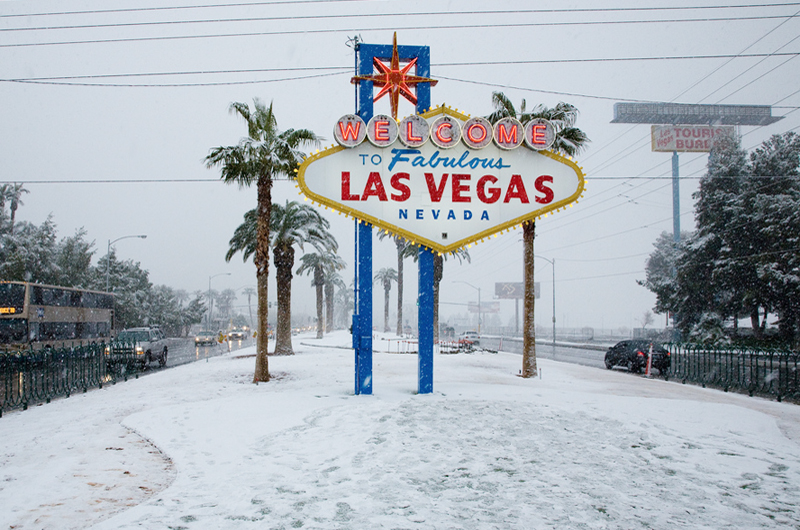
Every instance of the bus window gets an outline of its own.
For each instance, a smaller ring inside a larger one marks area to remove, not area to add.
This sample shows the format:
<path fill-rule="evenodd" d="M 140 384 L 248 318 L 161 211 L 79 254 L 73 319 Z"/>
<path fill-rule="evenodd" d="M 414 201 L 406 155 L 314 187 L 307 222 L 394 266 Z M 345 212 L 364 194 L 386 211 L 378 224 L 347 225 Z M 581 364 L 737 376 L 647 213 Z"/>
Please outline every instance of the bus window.
<path fill-rule="evenodd" d="M 27 328 L 27 320 L 18 318 L 16 319 L 4 319 L 0 320 L 0 344 L 10 344 L 27 342 L 26 337 L 28 331 Z"/>
<path fill-rule="evenodd" d="M 19 314 L 23 312 L 24 308 L 25 294 L 25 285 L 13 283 L 0 283 L 0 314 L 7 315 Z"/>
<path fill-rule="evenodd" d="M 29 336 L 30 342 L 36 342 L 40 340 L 39 331 L 39 322 L 30 322 L 28 328 L 29 326 Z"/>

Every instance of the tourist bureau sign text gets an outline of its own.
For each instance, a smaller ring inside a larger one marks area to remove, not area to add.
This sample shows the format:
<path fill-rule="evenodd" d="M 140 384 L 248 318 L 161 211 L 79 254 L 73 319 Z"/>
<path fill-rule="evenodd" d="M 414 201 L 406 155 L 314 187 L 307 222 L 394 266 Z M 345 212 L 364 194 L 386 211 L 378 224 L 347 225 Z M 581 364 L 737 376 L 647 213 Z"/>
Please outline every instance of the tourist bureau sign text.
<path fill-rule="evenodd" d="M 662 125 L 651 125 L 651 137 L 652 151 L 657 152 L 709 152 L 721 136 L 730 136 L 734 134 L 734 126 L 722 126 L 672 125 L 668 126 Z"/>
<path fill-rule="evenodd" d="M 306 158 L 298 172 L 298 182 L 304 193 L 313 200 L 440 252 L 449 252 L 473 242 L 570 204 L 579 198 L 584 188 L 583 172 L 572 160 L 546 150 L 555 138 L 552 125 L 542 120 L 525 127 L 513 118 L 493 126 L 482 118 L 471 118 L 441 106 L 423 115 L 409 117 L 398 123 L 386 116 L 375 116 L 367 125 L 354 115 L 347 115 L 337 122 L 333 132 L 340 144 Z"/>

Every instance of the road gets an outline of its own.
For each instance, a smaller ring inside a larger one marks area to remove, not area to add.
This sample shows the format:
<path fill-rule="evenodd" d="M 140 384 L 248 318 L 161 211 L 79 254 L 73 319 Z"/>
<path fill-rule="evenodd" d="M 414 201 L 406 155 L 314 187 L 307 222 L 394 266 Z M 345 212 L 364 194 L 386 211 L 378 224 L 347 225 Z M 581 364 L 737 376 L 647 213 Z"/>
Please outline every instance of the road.
<path fill-rule="evenodd" d="M 254 339 L 250 338 L 239 341 L 231 341 L 220 344 L 196 346 L 192 338 L 184 339 L 171 339 L 168 348 L 168 361 L 165 368 L 169 368 L 214 357 L 252 345 Z M 159 370 L 158 363 L 154 362 L 148 366 L 146 370 L 151 372 Z"/>
<path fill-rule="evenodd" d="M 600 368 L 604 368 L 604 357 L 606 349 L 593 349 L 574 347 L 557 346 L 554 348 L 552 343 L 540 342 L 536 342 L 536 357 Z M 494 350 L 500 350 L 513 353 L 522 353 L 522 340 L 483 336 L 481 339 L 481 346 L 487 349 Z"/>
<path fill-rule="evenodd" d="M 214 357 L 252 345 L 253 339 L 249 338 L 242 341 L 235 341 L 207 346 L 195 346 L 193 339 L 172 339 L 169 348 L 168 362 L 166 368 L 177 366 Z M 537 358 L 542 358 L 600 368 L 604 368 L 604 359 L 605 349 L 601 350 L 560 346 L 553 347 L 551 343 L 537 342 L 536 349 Z M 483 347 L 490 350 L 496 350 L 501 349 L 508 352 L 522 354 L 522 339 L 513 339 L 503 338 L 501 346 L 501 339 L 497 337 L 484 337 L 480 339 Z M 148 371 L 158 371 L 157 363 L 153 363 L 148 367 Z"/>

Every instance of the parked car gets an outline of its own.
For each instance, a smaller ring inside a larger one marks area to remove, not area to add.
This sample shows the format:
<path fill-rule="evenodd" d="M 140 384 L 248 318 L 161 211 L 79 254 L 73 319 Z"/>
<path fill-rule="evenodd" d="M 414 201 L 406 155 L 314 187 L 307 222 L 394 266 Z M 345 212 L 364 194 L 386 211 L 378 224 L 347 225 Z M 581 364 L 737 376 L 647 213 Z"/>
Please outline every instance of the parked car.
<path fill-rule="evenodd" d="M 465 331 L 459 335 L 458 339 L 459 345 L 466 345 L 476 347 L 480 346 L 480 336 L 477 332 L 473 331 Z"/>
<path fill-rule="evenodd" d="M 607 350 L 604 361 L 606 368 L 611 369 L 617 366 L 622 366 L 627 368 L 631 372 L 635 373 L 639 372 L 645 368 L 647 363 L 647 358 L 652 344 L 653 357 L 651 367 L 659 370 L 660 375 L 666 373 L 669 369 L 671 365 L 671 359 L 670 352 L 659 343 L 646 340 L 626 340 L 620 342 Z"/>
<path fill-rule="evenodd" d="M 156 359 L 161 367 L 167 364 L 168 348 L 166 338 L 161 330 L 157 328 L 141 327 L 126 329 L 120 332 L 116 338 L 117 342 L 125 346 L 129 345 L 133 346 L 136 361 L 142 368 Z"/>
<path fill-rule="evenodd" d="M 218 333 L 213 331 L 204 330 L 198 332 L 195 337 L 195 342 L 196 346 L 203 345 L 212 345 L 218 343 Z"/>

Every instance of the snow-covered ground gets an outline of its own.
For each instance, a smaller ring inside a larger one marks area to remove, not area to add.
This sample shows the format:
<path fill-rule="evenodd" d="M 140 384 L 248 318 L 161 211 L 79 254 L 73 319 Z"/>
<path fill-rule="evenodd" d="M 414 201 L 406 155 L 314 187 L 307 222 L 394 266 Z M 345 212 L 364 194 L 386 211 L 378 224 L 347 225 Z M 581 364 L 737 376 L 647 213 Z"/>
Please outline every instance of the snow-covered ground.
<path fill-rule="evenodd" d="M 296 356 L 269 358 L 272 383 L 252 385 L 253 349 L 168 370 L 23 411 L 7 413 L 0 420 L 0 528 L 27 529 L 168 529 L 547 529 L 800 528 L 800 410 L 799 406 L 540 359 L 541 379 L 519 379 L 520 355 L 482 353 L 435 356 L 434 394 L 416 395 L 416 355 L 375 353 L 373 396 L 353 396 L 353 356 L 346 333 L 335 333 L 320 341 L 309 337 L 294 337 Z"/>

